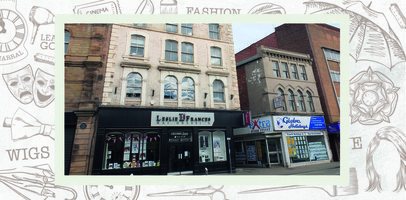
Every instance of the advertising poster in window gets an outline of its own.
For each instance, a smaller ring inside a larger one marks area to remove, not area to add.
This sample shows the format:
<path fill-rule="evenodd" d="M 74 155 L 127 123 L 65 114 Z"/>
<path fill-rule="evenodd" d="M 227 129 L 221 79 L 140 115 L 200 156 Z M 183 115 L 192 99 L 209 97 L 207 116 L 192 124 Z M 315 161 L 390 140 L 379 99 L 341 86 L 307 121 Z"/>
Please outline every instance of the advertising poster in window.
<path fill-rule="evenodd" d="M 247 161 L 256 161 L 256 156 L 255 145 L 248 145 L 247 148 Z"/>

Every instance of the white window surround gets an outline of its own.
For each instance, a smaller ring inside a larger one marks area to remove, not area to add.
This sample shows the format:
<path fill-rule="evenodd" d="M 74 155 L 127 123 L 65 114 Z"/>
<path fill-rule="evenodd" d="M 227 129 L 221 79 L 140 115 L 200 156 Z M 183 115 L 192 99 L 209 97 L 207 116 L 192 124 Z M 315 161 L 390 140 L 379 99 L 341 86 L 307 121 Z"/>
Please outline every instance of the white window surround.
<path fill-rule="evenodd" d="M 181 96 L 182 92 L 182 82 L 183 78 L 188 77 L 192 78 L 194 82 L 195 88 L 195 97 L 194 104 L 195 102 L 195 107 L 198 107 L 200 100 L 200 95 L 199 80 L 199 76 L 198 74 L 194 74 L 181 72 L 165 71 L 161 71 L 160 84 L 160 91 L 155 91 L 156 94 L 159 94 L 160 106 L 164 106 L 165 101 L 166 102 L 176 102 L 178 103 L 178 107 L 182 107 L 182 100 Z M 165 79 L 168 76 L 173 76 L 177 79 L 178 83 L 178 96 L 177 100 L 164 100 L 164 94 L 163 96 Z M 194 102 L 189 100 L 188 100 L 184 102 Z"/>
<path fill-rule="evenodd" d="M 162 45 L 161 50 L 161 54 L 160 63 L 172 63 L 180 65 L 190 65 L 196 67 L 198 67 L 199 64 L 197 62 L 197 48 L 195 43 L 191 41 L 183 40 L 181 40 L 176 37 L 167 37 L 163 38 L 162 37 L 161 43 Z M 166 60 L 165 57 L 165 46 L 166 40 L 172 40 L 178 42 L 178 60 L 176 61 Z M 189 43 L 193 45 L 193 57 L 194 63 L 184 62 L 181 61 L 182 47 L 182 43 Z"/>
<path fill-rule="evenodd" d="M 149 60 L 149 41 L 150 37 L 149 34 L 145 33 L 142 32 L 142 30 L 138 30 L 136 31 L 132 31 L 128 32 L 125 45 L 126 45 L 125 54 L 124 52 L 123 58 L 135 59 L 140 60 Z M 145 38 L 144 45 L 144 57 L 130 56 L 131 37 L 133 35 L 139 35 L 144 37 Z"/>
<path fill-rule="evenodd" d="M 224 59 L 226 56 L 224 50 L 227 47 L 224 47 L 217 43 L 208 43 L 207 46 L 207 66 L 210 68 L 224 69 L 227 65 L 226 60 Z M 211 63 L 211 47 L 216 47 L 220 49 L 221 55 L 221 66 L 213 65 Z"/>
<path fill-rule="evenodd" d="M 123 70 L 123 75 L 121 81 L 121 93 L 116 95 L 120 95 L 120 105 L 125 105 L 126 102 L 134 102 L 141 101 L 141 106 L 145 106 L 146 104 L 147 89 L 148 85 L 147 86 L 148 74 L 148 70 L 146 69 L 134 68 L 130 68 L 124 67 Z M 131 100 L 131 98 L 126 98 L 127 78 L 130 73 L 137 73 L 141 75 L 143 77 L 142 78 L 141 99 L 137 99 Z"/>
<path fill-rule="evenodd" d="M 228 87 L 228 81 L 227 77 L 219 76 L 213 76 L 209 75 L 209 86 L 210 104 L 211 106 L 208 108 L 214 108 L 214 105 L 225 105 L 225 109 L 229 109 L 230 105 Z M 215 80 L 219 80 L 223 82 L 224 86 L 224 101 L 226 102 L 214 102 L 213 93 L 213 83 Z"/>

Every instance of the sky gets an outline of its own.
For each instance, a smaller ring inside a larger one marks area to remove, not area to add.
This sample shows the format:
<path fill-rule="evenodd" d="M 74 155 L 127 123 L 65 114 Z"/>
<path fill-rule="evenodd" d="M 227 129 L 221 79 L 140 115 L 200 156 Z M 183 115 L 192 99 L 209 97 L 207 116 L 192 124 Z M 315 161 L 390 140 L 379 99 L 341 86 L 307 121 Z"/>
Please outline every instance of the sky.
<path fill-rule="evenodd" d="M 237 53 L 252 44 L 269 35 L 275 31 L 274 27 L 276 27 L 282 24 L 232 24 L 233 31 L 234 45 L 234 52 Z M 339 28 L 339 24 L 328 24 L 334 26 Z"/>

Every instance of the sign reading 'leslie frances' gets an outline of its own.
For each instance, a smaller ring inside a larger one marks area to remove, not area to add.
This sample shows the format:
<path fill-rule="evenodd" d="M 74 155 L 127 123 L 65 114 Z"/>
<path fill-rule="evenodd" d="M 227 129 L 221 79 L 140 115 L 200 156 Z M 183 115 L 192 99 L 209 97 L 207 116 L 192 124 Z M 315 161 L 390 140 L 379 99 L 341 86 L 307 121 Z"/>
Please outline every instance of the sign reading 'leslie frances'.
<path fill-rule="evenodd" d="M 324 120 L 324 117 L 316 117 L 296 116 L 273 116 L 274 128 L 276 130 L 309 130 L 320 129 L 324 129 L 326 128 Z"/>
<path fill-rule="evenodd" d="M 152 111 L 151 116 L 151 126 L 212 126 L 214 122 L 214 113 L 192 112 L 170 112 L 156 111 Z"/>

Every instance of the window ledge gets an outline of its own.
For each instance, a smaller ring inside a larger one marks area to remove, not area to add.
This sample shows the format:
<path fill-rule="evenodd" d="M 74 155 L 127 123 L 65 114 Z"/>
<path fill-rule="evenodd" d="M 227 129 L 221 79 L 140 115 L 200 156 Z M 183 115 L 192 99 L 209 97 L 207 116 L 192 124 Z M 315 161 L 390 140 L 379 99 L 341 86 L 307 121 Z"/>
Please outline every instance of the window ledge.
<path fill-rule="evenodd" d="M 208 75 L 219 76 L 227 77 L 229 76 L 229 72 L 214 71 L 210 70 L 208 71 L 206 71 L 207 76 Z"/>
<path fill-rule="evenodd" d="M 121 57 L 125 58 L 123 59 L 130 60 L 138 60 L 149 61 L 149 57 L 144 57 L 136 56 L 126 55 Z"/>
<path fill-rule="evenodd" d="M 123 67 L 138 68 L 143 69 L 147 69 L 147 70 L 151 68 L 151 65 L 150 64 L 137 62 L 131 61 L 124 61 L 120 63 L 120 66 Z"/>
<path fill-rule="evenodd" d="M 199 69 L 187 67 L 171 66 L 160 65 L 159 67 L 158 65 L 158 69 L 161 71 L 171 71 L 180 72 L 189 73 L 200 74 L 201 72 L 201 70 Z"/>

